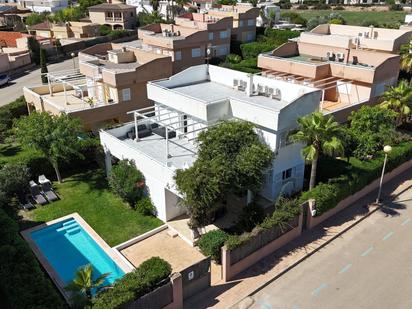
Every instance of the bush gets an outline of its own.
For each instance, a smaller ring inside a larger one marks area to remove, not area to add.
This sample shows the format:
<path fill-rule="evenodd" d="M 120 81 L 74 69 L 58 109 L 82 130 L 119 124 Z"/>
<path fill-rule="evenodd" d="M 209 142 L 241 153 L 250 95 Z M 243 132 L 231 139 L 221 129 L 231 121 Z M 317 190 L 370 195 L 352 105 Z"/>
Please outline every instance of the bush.
<path fill-rule="evenodd" d="M 4 142 L 5 139 L 10 135 L 10 131 L 12 127 L 14 119 L 19 118 L 28 114 L 26 102 L 23 96 L 22 96 L 17 99 L 4 106 L 0 107 L 0 143 Z"/>
<path fill-rule="evenodd" d="M 391 4 L 389 8 L 391 12 L 392 11 L 402 11 L 403 9 L 402 5 L 398 4 Z"/>
<path fill-rule="evenodd" d="M 312 10 L 330 10 L 331 8 L 331 6 L 327 4 L 323 3 L 319 3 L 315 5 L 312 8 Z"/>
<path fill-rule="evenodd" d="M 112 40 L 113 40 L 124 37 L 128 36 L 131 34 L 126 30 L 121 29 L 119 30 L 113 30 L 108 33 L 108 37 Z"/>
<path fill-rule="evenodd" d="M 113 166 L 112 170 L 108 178 L 109 186 L 113 192 L 127 202 L 130 206 L 134 207 L 137 200 L 141 198 L 143 193 L 144 185 L 144 179 L 143 175 L 136 167 L 132 161 L 126 160 L 122 160 L 115 166 Z"/>
<path fill-rule="evenodd" d="M 18 233 L 18 226 L 4 211 L 0 209 L 0 231 L 1 235 L 0 242 L 0 289 L 2 297 L 1 304 L 6 308 L 14 309 L 51 308 L 64 308 L 65 306 L 62 300 L 57 293 L 50 280 L 48 279 L 40 268 L 38 263 L 30 248 Z"/>
<path fill-rule="evenodd" d="M 169 263 L 158 257 L 152 257 L 144 262 L 132 272 L 126 274 L 120 280 L 116 281 L 112 289 L 109 289 L 97 295 L 95 299 L 93 308 L 97 309 L 118 308 L 124 308 L 129 303 L 156 289 L 159 285 L 160 287 L 170 275 L 172 270 Z"/>
<path fill-rule="evenodd" d="M 112 30 L 110 26 L 106 25 L 100 25 L 99 30 L 101 36 L 105 36 L 109 34 Z"/>
<path fill-rule="evenodd" d="M 253 42 L 249 43 L 241 44 L 240 48 L 241 48 L 242 53 L 242 57 L 245 59 L 251 58 L 255 58 L 260 54 L 266 52 L 268 52 L 274 50 L 277 46 L 270 42 Z"/>
<path fill-rule="evenodd" d="M 155 215 L 156 213 L 156 209 L 151 200 L 150 197 L 144 197 L 140 199 L 139 199 L 136 204 L 136 209 L 140 214 L 145 215 Z"/>
<path fill-rule="evenodd" d="M 346 9 L 342 6 L 338 5 L 339 6 L 336 6 L 332 9 L 335 10 L 344 10 Z"/>
<path fill-rule="evenodd" d="M 294 12 L 285 12 L 280 15 L 284 18 L 285 18 L 289 19 L 291 23 L 298 24 L 302 24 L 300 25 L 306 26 L 307 22 L 307 20 L 300 15 Z"/>
<path fill-rule="evenodd" d="M 236 54 L 230 54 L 226 56 L 226 61 L 232 64 L 235 64 L 241 62 L 242 59 L 241 56 L 240 56 Z"/>
<path fill-rule="evenodd" d="M 225 242 L 228 238 L 228 234 L 221 230 L 213 230 L 202 235 L 196 244 L 199 248 L 202 253 L 206 256 L 210 256 L 213 260 L 220 264 L 221 262 L 221 248 Z"/>
<path fill-rule="evenodd" d="M 300 10 L 308 10 L 309 8 L 306 4 L 302 4 L 298 6 L 297 9 Z"/>
<path fill-rule="evenodd" d="M 233 228 L 231 228 L 231 232 L 238 234 L 245 232 L 250 232 L 252 229 L 263 221 L 265 217 L 264 209 L 259 204 L 255 203 L 251 203 L 243 208 L 237 222 Z"/>

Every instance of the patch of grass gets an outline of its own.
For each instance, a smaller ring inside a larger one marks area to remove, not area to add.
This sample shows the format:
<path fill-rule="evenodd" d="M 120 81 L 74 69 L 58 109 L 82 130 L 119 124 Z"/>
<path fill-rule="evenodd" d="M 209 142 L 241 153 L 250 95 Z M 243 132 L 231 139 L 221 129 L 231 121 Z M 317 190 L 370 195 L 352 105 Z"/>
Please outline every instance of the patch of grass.
<path fill-rule="evenodd" d="M 162 221 L 152 216 L 144 216 L 133 210 L 119 198 L 110 192 L 103 172 L 99 170 L 92 170 L 92 171 L 81 173 L 65 179 L 63 184 L 54 183 L 61 200 L 52 203 L 45 206 L 40 206 L 27 214 L 28 219 L 37 222 L 46 222 L 69 214 L 77 211 L 95 231 L 111 246 L 113 246 L 146 232 L 161 225 Z"/>
<path fill-rule="evenodd" d="M 28 157 L 35 156 L 40 156 L 40 153 L 30 149 L 25 149 L 21 147 L 18 143 L 10 143 L 6 144 L 0 144 L 0 165 L 3 165 L 7 163 L 15 163 L 25 161 L 24 159 Z"/>
<path fill-rule="evenodd" d="M 358 12 L 350 11 L 344 11 L 322 10 L 292 10 L 308 20 L 314 17 L 328 15 L 332 13 L 338 13 L 342 15 L 348 25 L 358 25 L 358 26 L 366 24 L 368 22 L 376 22 L 380 24 L 386 24 L 403 23 L 406 13 L 401 11 L 388 11 L 384 12 L 370 11 L 356 11 Z"/>

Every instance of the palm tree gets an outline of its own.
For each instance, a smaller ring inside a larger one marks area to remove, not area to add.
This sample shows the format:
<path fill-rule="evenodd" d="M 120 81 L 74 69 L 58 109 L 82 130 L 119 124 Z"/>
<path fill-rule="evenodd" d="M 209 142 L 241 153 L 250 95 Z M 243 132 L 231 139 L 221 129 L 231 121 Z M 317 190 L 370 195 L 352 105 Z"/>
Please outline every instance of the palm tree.
<path fill-rule="evenodd" d="M 410 43 L 408 44 L 402 45 L 400 51 L 401 58 L 401 62 L 400 65 L 402 70 L 404 70 L 409 73 L 412 73 L 412 43 Z M 410 80 L 410 85 L 412 85 L 412 77 Z"/>
<path fill-rule="evenodd" d="M 315 186 L 317 166 L 319 155 L 322 153 L 330 155 L 343 153 L 343 143 L 339 137 L 341 132 L 339 125 L 332 116 L 330 117 L 326 117 L 320 112 L 314 112 L 314 113 L 298 119 L 298 131 L 289 137 L 293 142 L 302 142 L 307 145 L 301 150 L 306 160 L 311 161 L 311 172 L 309 185 L 309 189 L 311 189 Z"/>
<path fill-rule="evenodd" d="M 97 278 L 93 280 L 93 268 L 90 263 L 82 267 L 81 267 L 76 271 L 74 279 L 64 288 L 67 290 L 79 294 L 85 295 L 90 302 L 92 295 L 92 289 L 100 290 L 106 286 L 103 286 L 104 281 L 111 273 L 105 273 L 101 275 Z"/>
<path fill-rule="evenodd" d="M 397 113 L 397 118 L 396 122 L 398 126 L 408 119 L 411 113 L 412 103 L 412 87 L 408 84 L 406 80 L 401 80 L 398 84 L 398 86 L 390 86 L 387 91 L 384 92 L 383 97 L 384 101 L 379 105 L 383 108 L 390 109 Z"/>

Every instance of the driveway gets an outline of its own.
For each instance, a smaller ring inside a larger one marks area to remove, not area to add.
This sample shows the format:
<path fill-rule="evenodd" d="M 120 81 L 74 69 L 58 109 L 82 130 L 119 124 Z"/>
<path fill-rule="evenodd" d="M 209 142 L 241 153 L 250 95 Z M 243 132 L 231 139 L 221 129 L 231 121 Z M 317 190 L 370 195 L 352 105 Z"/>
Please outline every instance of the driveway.
<path fill-rule="evenodd" d="M 12 78 L 8 85 L 0 87 L 0 106 L 6 105 L 12 101 L 23 95 L 23 90 L 21 89 L 25 86 L 32 86 L 41 84 L 40 68 L 34 68 L 18 75 L 10 77 Z M 73 59 L 68 59 L 57 63 L 49 64 L 48 69 L 49 72 L 73 69 Z M 78 61 L 77 56 L 75 59 L 74 57 L 76 68 L 78 68 Z"/>

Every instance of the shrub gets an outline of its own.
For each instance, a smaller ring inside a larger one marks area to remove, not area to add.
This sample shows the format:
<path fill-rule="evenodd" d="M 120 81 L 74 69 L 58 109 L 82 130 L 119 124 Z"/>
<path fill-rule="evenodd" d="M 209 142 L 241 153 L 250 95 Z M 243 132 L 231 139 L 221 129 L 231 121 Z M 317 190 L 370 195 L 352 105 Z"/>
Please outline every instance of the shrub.
<path fill-rule="evenodd" d="M 99 29 L 100 35 L 105 36 L 109 34 L 112 30 L 110 26 L 106 25 L 100 25 Z"/>
<path fill-rule="evenodd" d="M 51 283 L 40 268 L 36 259 L 31 250 L 18 233 L 18 226 L 4 211 L 0 209 L 0 231 L 1 235 L 0 242 L 0 289 L 2 296 L 1 302 L 4 307 L 12 309 L 50 308 L 65 308 L 62 300 L 57 293 Z"/>
<path fill-rule="evenodd" d="M 398 4 L 391 4 L 389 8 L 391 12 L 392 11 L 402 11 L 403 9 L 402 5 Z"/>
<path fill-rule="evenodd" d="M 124 37 L 129 36 L 129 32 L 126 30 L 121 29 L 119 30 L 113 30 L 109 32 L 108 37 L 112 40 Z"/>
<path fill-rule="evenodd" d="M 331 8 L 331 6 L 327 4 L 323 3 L 319 3 L 315 5 L 312 8 L 312 10 L 330 10 Z"/>
<path fill-rule="evenodd" d="M 241 48 L 242 53 L 242 57 L 245 59 L 252 58 L 256 58 L 259 54 L 270 51 L 274 50 L 277 46 L 273 45 L 273 43 L 269 42 L 253 42 L 249 43 L 241 44 L 240 48 Z"/>
<path fill-rule="evenodd" d="M 132 272 L 126 274 L 120 280 L 116 281 L 112 289 L 109 289 L 97 295 L 95 299 L 93 308 L 97 309 L 118 308 L 124 308 L 129 303 L 152 291 L 162 284 L 170 275 L 172 270 L 169 263 L 158 257 L 152 257 L 144 262 Z"/>
<path fill-rule="evenodd" d="M 4 141 L 11 133 L 10 131 L 12 127 L 14 119 L 19 118 L 28 114 L 26 102 L 23 96 L 22 96 L 17 99 L 4 106 L 0 107 L 0 143 L 4 142 Z"/>
<path fill-rule="evenodd" d="M 335 10 L 344 10 L 346 9 L 342 6 L 338 5 L 339 6 L 336 6 L 332 9 Z"/>
<path fill-rule="evenodd" d="M 136 201 L 142 197 L 144 186 L 144 178 L 142 173 L 137 169 L 132 161 L 126 160 L 122 160 L 115 166 L 113 166 L 112 170 L 108 178 L 109 186 L 113 192 L 133 207 L 135 206 Z"/>
<path fill-rule="evenodd" d="M 155 215 L 156 211 L 156 209 L 151 200 L 150 197 L 144 197 L 140 199 L 139 199 L 136 204 L 136 209 L 140 214 L 145 215 Z"/>
<path fill-rule="evenodd" d="M 250 232 L 255 226 L 259 224 L 264 220 L 265 216 L 264 209 L 259 204 L 255 203 L 251 203 L 243 208 L 241 213 L 236 224 L 231 230 L 235 233 L 239 234 L 245 232 Z"/>
<path fill-rule="evenodd" d="M 226 61 L 232 64 L 235 64 L 241 62 L 242 59 L 241 56 L 240 56 L 236 54 L 230 54 L 226 56 Z"/>
<path fill-rule="evenodd" d="M 206 256 L 210 256 L 213 260 L 220 264 L 221 262 L 221 248 L 224 244 L 228 237 L 228 234 L 222 230 L 213 230 L 202 235 L 196 244 L 199 248 L 202 253 Z"/>
<path fill-rule="evenodd" d="M 28 167 L 23 164 L 19 163 L 8 163 L 3 166 L 0 170 L 0 186 L 5 194 L 10 197 L 14 195 L 18 195 L 22 196 L 24 192 L 25 193 L 30 176 Z"/>
<path fill-rule="evenodd" d="M 306 4 L 302 4 L 298 6 L 297 9 L 300 10 L 307 10 L 309 8 Z"/>
<path fill-rule="evenodd" d="M 284 18 L 285 18 L 289 19 L 291 23 L 298 24 L 302 24 L 300 25 L 306 26 L 307 22 L 307 20 L 300 15 L 294 12 L 284 12 L 280 15 Z"/>

